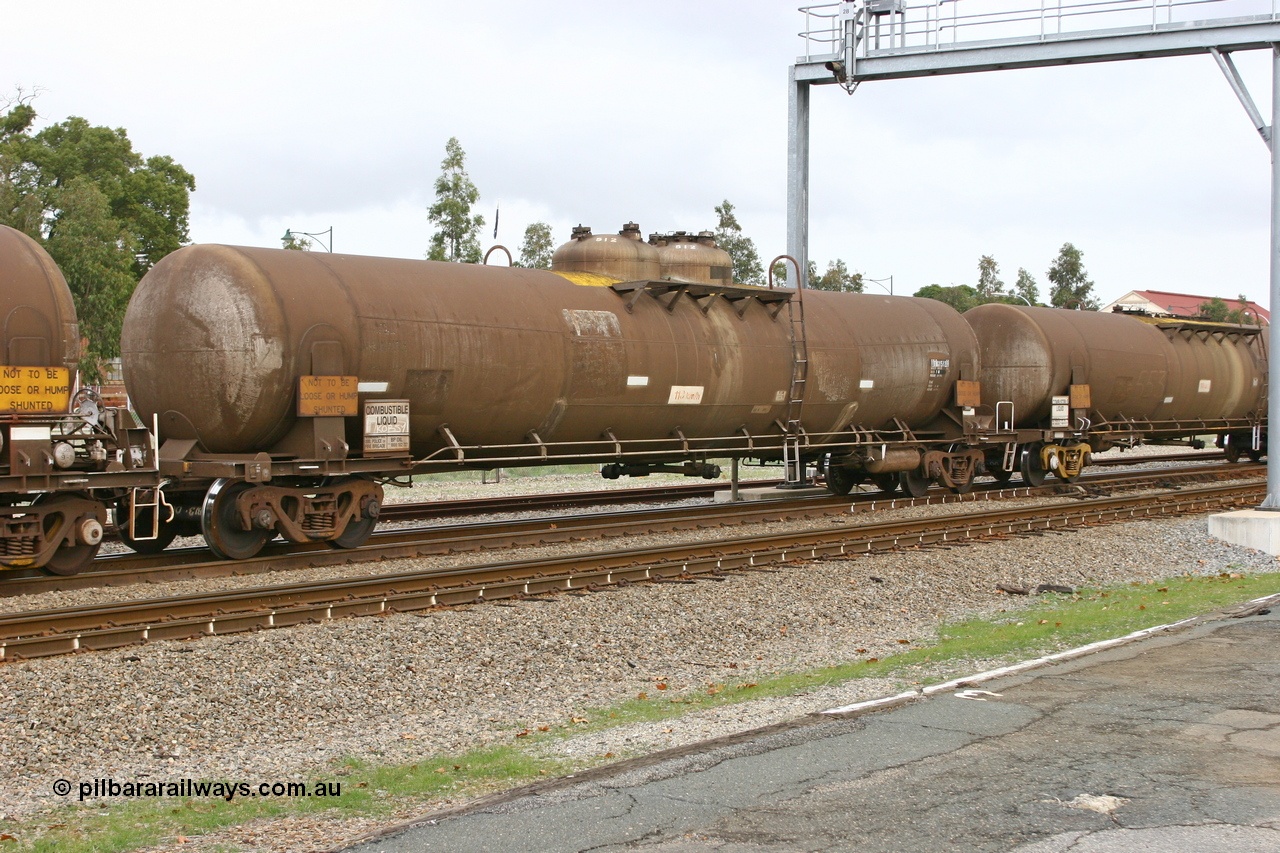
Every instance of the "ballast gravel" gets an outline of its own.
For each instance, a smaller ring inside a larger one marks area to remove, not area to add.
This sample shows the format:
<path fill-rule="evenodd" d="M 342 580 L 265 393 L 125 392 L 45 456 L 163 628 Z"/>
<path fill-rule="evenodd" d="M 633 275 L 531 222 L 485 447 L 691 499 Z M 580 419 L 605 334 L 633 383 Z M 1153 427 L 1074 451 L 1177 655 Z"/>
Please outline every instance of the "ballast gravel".
<path fill-rule="evenodd" d="M 0 665 L 0 712 L 9 723 L 0 732 L 0 815 L 23 819 L 25 843 L 44 810 L 76 801 L 79 783 L 99 779 L 163 782 L 198 779 L 239 782 L 340 781 L 339 761 L 350 756 L 376 764 L 408 764 L 486 744 L 512 743 L 521 731 L 574 728 L 599 708 L 647 693 L 668 695 L 853 660 L 884 656 L 933 640 L 939 621 L 1018 608 L 1025 601 L 996 592 L 996 584 L 1081 586 L 1148 580 L 1182 573 L 1265 572 L 1280 569 L 1273 557 L 1210 539 L 1203 516 L 1178 520 L 1137 522 L 943 548 L 785 565 L 690 583 L 640 584 L 603 591 L 323 624 Z M 864 680 L 793 697 L 737 704 L 672 720 L 589 732 L 539 745 L 547 754 L 571 758 L 627 757 L 768 724 L 902 689 L 903 681 Z M 330 849 L 373 828 L 372 819 L 327 820 L 323 815 L 254 823 L 155 849 L 297 851 Z M 59 778 L 73 783 L 70 797 L 52 793 Z M 955 505 L 890 513 L 955 512 Z"/>

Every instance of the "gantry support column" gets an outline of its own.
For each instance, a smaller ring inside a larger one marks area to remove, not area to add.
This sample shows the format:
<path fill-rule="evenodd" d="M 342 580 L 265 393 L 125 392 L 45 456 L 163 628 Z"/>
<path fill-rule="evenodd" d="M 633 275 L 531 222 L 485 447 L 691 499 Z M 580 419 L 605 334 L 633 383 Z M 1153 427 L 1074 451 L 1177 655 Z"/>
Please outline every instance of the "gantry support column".
<path fill-rule="evenodd" d="M 797 80 L 796 67 L 792 65 L 790 75 L 788 150 L 787 231 L 787 252 L 799 265 L 797 286 L 807 286 L 809 221 L 809 168 L 810 82 Z M 788 276 L 796 273 L 788 269 Z"/>
<path fill-rule="evenodd" d="M 1267 496 L 1262 505 L 1265 509 L 1280 510 L 1280 395 L 1276 386 L 1280 376 L 1280 333 L 1273 314 L 1272 322 L 1268 330 L 1268 379 Z M 1280 304 L 1280 172 L 1277 168 L 1276 148 L 1276 129 L 1280 127 L 1280 45 L 1272 44 L 1273 71 L 1272 112 L 1270 140 L 1271 162 L 1270 292 L 1269 306 L 1274 313 Z"/>

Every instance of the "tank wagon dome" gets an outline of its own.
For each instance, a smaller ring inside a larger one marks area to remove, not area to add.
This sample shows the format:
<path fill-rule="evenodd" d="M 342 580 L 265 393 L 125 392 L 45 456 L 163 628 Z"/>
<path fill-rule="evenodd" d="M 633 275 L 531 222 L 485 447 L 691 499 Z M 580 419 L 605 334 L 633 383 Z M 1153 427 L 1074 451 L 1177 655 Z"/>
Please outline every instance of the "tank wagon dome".
<path fill-rule="evenodd" d="M 22 232 L 7 226 L 0 226 L 0 316 L 3 322 L 3 347 L 0 359 L 6 366 L 63 366 L 75 370 L 80 354 L 80 339 L 76 312 L 71 292 L 58 266 L 38 242 Z"/>
<path fill-rule="evenodd" d="M 594 235 L 590 227 L 581 225 L 575 227 L 570 240 L 557 248 L 552 257 L 552 271 L 561 273 L 582 272 L 603 275 L 622 281 L 659 279 L 661 269 L 657 250 L 643 241 L 639 224 L 627 222 L 616 235 Z"/>
<path fill-rule="evenodd" d="M 656 247 L 661 267 L 660 275 L 663 280 L 713 285 L 733 283 L 733 258 L 716 244 L 712 232 L 704 231 L 695 235 L 683 230 L 667 234 L 651 234 L 648 242 Z"/>

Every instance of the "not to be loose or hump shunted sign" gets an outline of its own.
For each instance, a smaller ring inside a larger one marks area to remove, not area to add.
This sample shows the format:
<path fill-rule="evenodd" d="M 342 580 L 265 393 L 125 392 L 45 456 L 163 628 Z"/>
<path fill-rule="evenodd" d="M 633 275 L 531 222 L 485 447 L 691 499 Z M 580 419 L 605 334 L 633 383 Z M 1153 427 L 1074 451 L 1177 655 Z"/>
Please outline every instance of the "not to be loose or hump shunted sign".
<path fill-rule="evenodd" d="M 363 445 L 365 454 L 396 453 L 408 453 L 410 448 L 409 436 L 410 428 L 410 408 L 408 400 L 369 400 L 364 403 L 364 440 Z"/>

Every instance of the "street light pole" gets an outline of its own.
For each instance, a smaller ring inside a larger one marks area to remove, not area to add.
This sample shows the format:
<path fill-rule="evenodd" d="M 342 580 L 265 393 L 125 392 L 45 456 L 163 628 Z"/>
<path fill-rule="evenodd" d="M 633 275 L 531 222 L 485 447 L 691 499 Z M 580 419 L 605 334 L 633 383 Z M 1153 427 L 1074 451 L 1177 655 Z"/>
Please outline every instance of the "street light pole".
<path fill-rule="evenodd" d="M 321 232 L 294 232 L 288 228 L 281 240 L 286 244 L 298 237 L 305 237 L 315 239 L 327 252 L 332 253 L 333 237 L 333 226 Z M 328 236 L 328 243 L 323 242 L 320 238 L 327 234 Z"/>
<path fill-rule="evenodd" d="M 889 295 L 893 295 L 893 284 L 894 276 L 892 275 L 881 279 L 864 278 L 863 281 L 874 283 L 888 290 Z M 884 282 L 886 281 L 889 283 L 887 288 L 885 288 Z"/>

